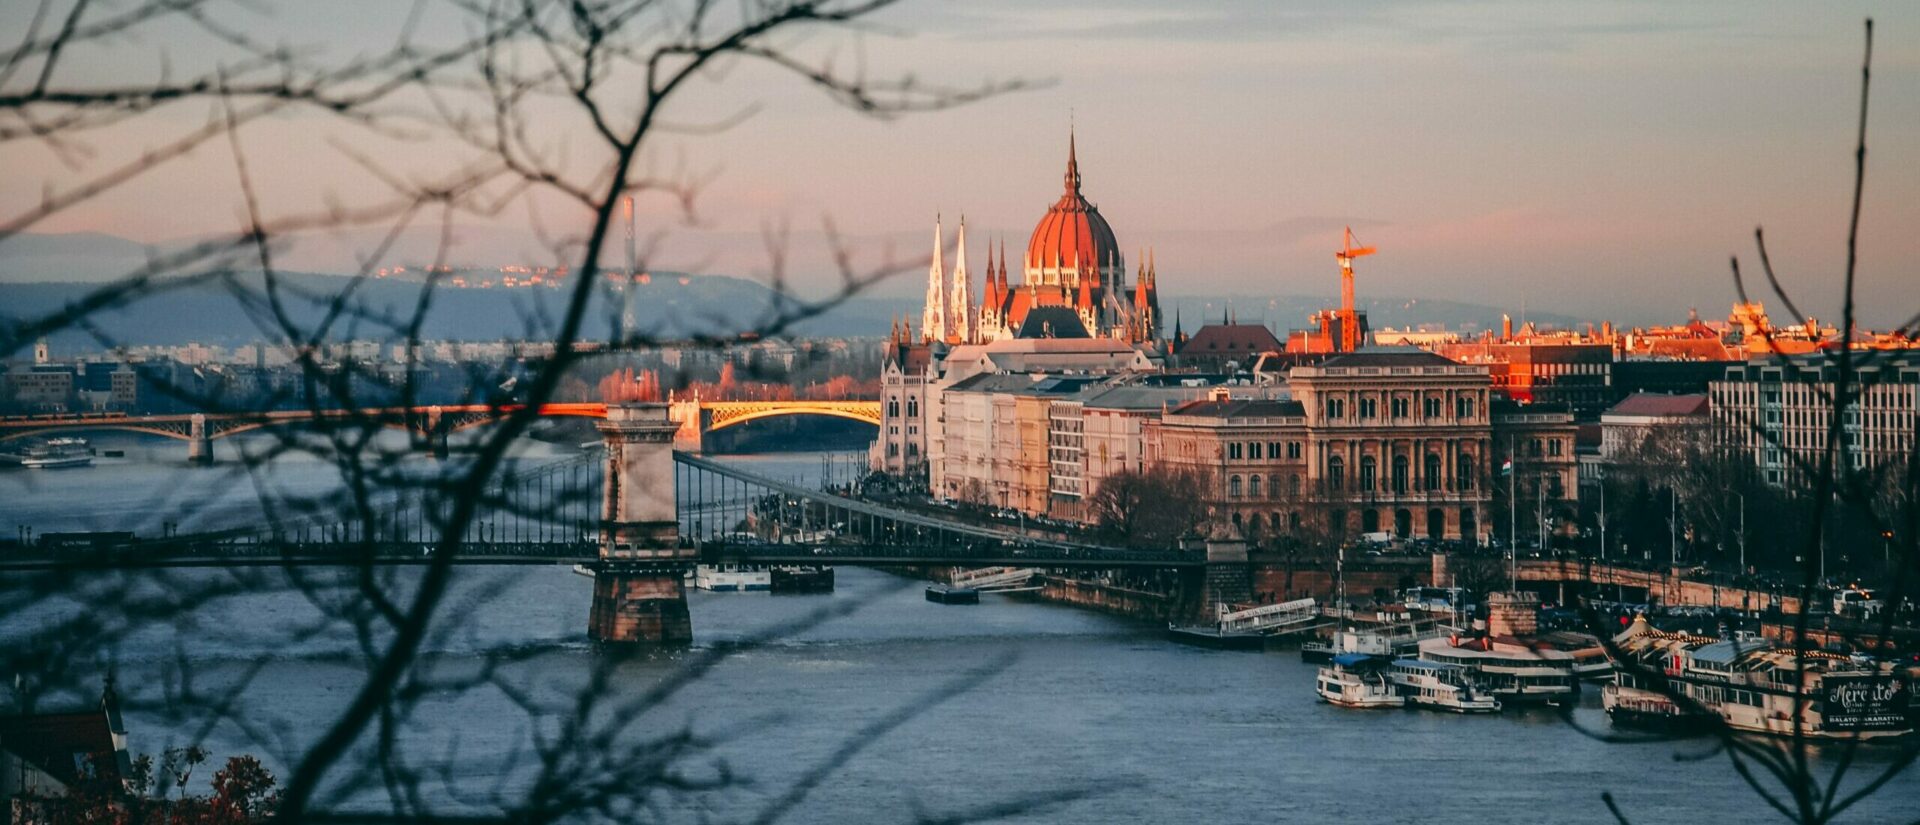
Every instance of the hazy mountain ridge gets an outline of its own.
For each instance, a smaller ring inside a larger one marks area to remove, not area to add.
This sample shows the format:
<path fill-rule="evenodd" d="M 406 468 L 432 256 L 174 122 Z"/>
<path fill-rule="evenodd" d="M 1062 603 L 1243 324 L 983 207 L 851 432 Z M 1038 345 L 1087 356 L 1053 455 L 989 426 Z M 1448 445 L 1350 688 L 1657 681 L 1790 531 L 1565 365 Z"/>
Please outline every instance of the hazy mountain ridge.
<path fill-rule="evenodd" d="M 100 233 L 20 234 L 0 244 L 0 325 L 51 314 L 145 263 L 151 255 L 167 250 Z M 741 277 L 660 272 L 635 292 L 634 321 L 637 328 L 663 338 L 732 334 L 764 325 L 777 297 L 765 284 Z M 224 284 L 202 284 L 159 292 L 131 306 L 99 313 L 95 325 L 127 345 L 168 345 L 196 342 L 231 346 L 269 338 Z M 420 330 L 426 339 L 475 340 L 549 337 L 564 307 L 565 289 L 441 289 Z M 1162 292 L 1163 333 L 1170 335 L 1177 316 L 1188 333 L 1230 314 L 1238 323 L 1265 323 L 1279 333 L 1308 326 L 1310 313 L 1334 303 L 1329 295 L 1184 295 Z M 923 307 L 916 289 L 905 286 L 910 295 L 871 294 L 847 300 L 822 315 L 795 323 L 790 333 L 811 336 L 882 336 L 896 318 L 907 318 L 918 329 Z M 1497 328 L 1503 310 L 1477 303 L 1361 296 L 1375 328 L 1426 324 L 1465 330 Z M 381 317 L 404 319 L 417 305 L 423 285 L 409 280 L 373 278 L 354 289 L 354 307 Z M 582 336 L 592 339 L 609 337 L 620 314 L 622 297 L 596 294 Z M 283 274 L 283 283 L 303 294 L 337 295 L 348 283 L 346 275 Z M 86 332 L 68 331 L 52 336 L 58 350 L 97 349 L 102 345 Z M 335 329 L 335 337 L 393 337 L 385 326 L 364 322 Z M 303 325 L 319 320 L 324 308 L 311 302 L 295 302 L 294 315 Z M 1525 318 L 1553 326 L 1571 326 L 1574 318 L 1535 311 Z M 889 292 L 903 289 L 907 276 L 888 283 Z M 243 281 L 258 286 L 258 274 Z"/>

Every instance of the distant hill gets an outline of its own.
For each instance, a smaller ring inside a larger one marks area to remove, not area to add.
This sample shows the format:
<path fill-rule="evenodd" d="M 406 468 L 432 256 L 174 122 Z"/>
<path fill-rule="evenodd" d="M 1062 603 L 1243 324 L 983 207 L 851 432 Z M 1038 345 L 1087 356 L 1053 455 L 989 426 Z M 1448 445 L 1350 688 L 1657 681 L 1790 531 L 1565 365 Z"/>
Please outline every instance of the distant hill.
<path fill-rule="evenodd" d="M 60 282 L 65 283 L 105 282 L 121 277 L 145 264 L 149 257 L 149 247 L 130 240 L 101 233 L 86 232 L 63 234 L 24 234 L 13 236 L 0 245 L 0 283 Z"/>
<path fill-rule="evenodd" d="M 258 308 L 247 310 L 229 285 L 208 283 L 161 291 L 130 306 L 104 311 L 95 317 L 95 326 L 125 345 L 164 345 L 195 342 L 230 346 L 270 338 L 258 321 Z M 659 273 L 634 293 L 635 328 L 665 338 L 732 334 L 757 327 L 772 316 L 774 293 L 761 284 L 739 278 Z M 489 340 L 550 337 L 564 312 L 565 289 L 508 289 L 438 289 L 420 327 L 422 338 L 446 340 Z M 857 298 L 833 308 L 829 314 L 799 322 L 790 332 L 809 336 L 884 335 L 893 316 L 906 308 L 907 300 Z M 101 287 L 90 283 L 0 283 L 0 327 L 53 313 Z M 352 292 L 351 305 L 359 313 L 404 324 L 424 292 L 419 283 L 389 279 L 366 281 Z M 289 300 L 289 313 L 302 326 L 314 325 L 327 311 L 321 298 L 340 294 L 349 283 L 347 277 L 296 273 L 279 278 L 288 295 L 311 296 Z M 608 338 L 621 313 L 623 300 L 616 296 L 596 295 L 589 306 L 583 337 Z M 391 328 L 362 319 L 337 326 L 332 338 L 394 338 Z M 98 349 L 101 345 L 86 332 L 70 331 L 52 336 L 56 350 Z M 241 282 L 258 288 L 260 275 L 244 276 Z"/>
<path fill-rule="evenodd" d="M 52 313 L 168 250 L 100 233 L 21 234 L 0 244 L 0 325 Z M 635 323 L 641 329 L 664 338 L 732 334 L 762 325 L 777 297 L 760 282 L 731 276 L 659 273 L 635 292 Z M 97 326 L 128 345 L 171 345 L 193 341 L 231 346 L 269 337 L 226 285 L 206 284 L 166 291 L 131 306 L 100 314 Z M 420 331 L 426 339 L 475 340 L 549 337 L 563 309 L 564 289 L 440 289 Z M 1176 313 L 1189 333 L 1228 314 L 1243 323 L 1265 323 L 1279 334 L 1307 326 L 1310 313 L 1336 302 L 1332 296 L 1238 294 L 1234 295 L 1163 295 L 1164 327 L 1170 335 Z M 1457 330 L 1497 329 L 1503 311 L 1521 321 L 1521 312 L 1479 304 L 1361 296 L 1374 328 L 1429 324 Z M 917 329 L 922 309 L 920 297 L 883 294 L 850 299 L 820 316 L 797 323 L 789 332 L 810 336 L 882 336 L 895 318 L 910 318 Z M 386 279 L 363 282 L 352 294 L 356 308 L 398 321 L 414 310 L 423 287 L 415 281 Z M 293 301 L 292 311 L 304 326 L 322 317 L 317 297 L 337 295 L 349 284 L 346 277 L 322 274 L 294 274 L 282 279 L 292 292 L 317 298 Z M 584 336 L 590 339 L 609 337 L 623 300 L 597 294 L 589 310 Z M 85 332 L 72 331 L 53 337 L 57 350 L 98 350 L 99 344 Z M 392 331 L 364 323 L 335 329 L 334 337 L 392 338 Z M 1532 311 L 1524 319 L 1551 326 L 1573 326 L 1575 318 Z M 257 274 L 244 282 L 259 285 Z"/>

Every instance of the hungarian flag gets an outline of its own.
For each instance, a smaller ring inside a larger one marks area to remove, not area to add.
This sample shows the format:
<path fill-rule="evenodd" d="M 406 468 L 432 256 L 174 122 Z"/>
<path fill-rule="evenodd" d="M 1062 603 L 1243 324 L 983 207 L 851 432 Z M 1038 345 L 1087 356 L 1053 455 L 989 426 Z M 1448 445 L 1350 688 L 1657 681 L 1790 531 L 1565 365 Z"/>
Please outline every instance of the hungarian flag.
<path fill-rule="evenodd" d="M 1503 477 L 1510 476 L 1513 471 L 1513 463 L 1511 459 L 1506 459 L 1502 464 L 1500 470 L 1500 475 Z"/>

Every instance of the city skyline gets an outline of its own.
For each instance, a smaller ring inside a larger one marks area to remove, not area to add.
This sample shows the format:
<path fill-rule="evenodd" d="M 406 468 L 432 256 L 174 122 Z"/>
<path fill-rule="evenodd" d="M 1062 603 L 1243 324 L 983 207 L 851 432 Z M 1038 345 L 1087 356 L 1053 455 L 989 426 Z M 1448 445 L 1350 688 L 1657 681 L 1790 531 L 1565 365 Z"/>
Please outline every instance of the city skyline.
<path fill-rule="evenodd" d="M 1690 8 L 1677 15 L 1655 6 L 1540 8 L 1471 3 L 1442 8 L 1383 6 L 1307 12 L 1250 7 L 1050 6 L 1045 13 L 1007 5 L 922 5 L 887 11 L 880 22 L 914 34 L 861 40 L 875 76 L 912 65 L 925 82 L 961 86 L 1022 78 L 1040 85 L 957 110 L 886 122 L 826 116 L 814 96 L 751 66 L 736 67 L 725 89 L 680 114 L 688 123 L 752 113 L 726 132 L 681 139 L 687 164 L 712 176 L 697 229 L 670 225 L 671 205 L 642 198 L 641 220 L 672 233 L 655 266 L 749 277 L 767 270 L 762 228 L 788 222 L 793 230 L 792 284 L 803 293 L 829 284 L 817 220 L 827 214 L 865 261 L 924 257 L 926 223 L 965 214 L 976 239 L 1025 238 L 1052 198 L 1071 120 L 1092 194 L 1127 246 L 1152 246 L 1177 293 L 1332 295 L 1338 286 L 1331 253 L 1345 224 L 1382 249 L 1361 271 L 1363 295 L 1462 300 L 1621 321 L 1671 320 L 1693 305 L 1712 317 L 1735 298 L 1726 256 L 1751 257 L 1752 227 L 1765 224 L 1783 280 L 1810 313 L 1837 315 L 1825 284 L 1841 261 L 1857 71 L 1853 9 L 1754 13 L 1734 4 Z M 1920 252 L 1910 227 L 1920 206 L 1915 40 L 1900 33 L 1920 23 L 1895 8 L 1882 15 L 1860 271 L 1866 325 L 1893 325 L 1920 296 L 1902 264 Z M 231 229 L 237 207 L 229 160 L 211 150 L 31 229 L 48 232 L 98 231 L 156 244 Z M 303 163 L 269 170 L 283 211 L 311 205 L 325 192 L 365 193 L 365 175 L 292 116 L 262 129 Z M 528 206 L 487 223 L 463 219 L 459 251 L 474 261 L 537 260 Z M 287 266 L 340 271 L 377 231 L 307 241 L 286 255 Z M 307 20 L 299 9 L 253 22 L 267 31 L 333 31 L 385 21 Z M 20 161 L 30 171 L 0 189 L 0 203 L 17 210 L 61 167 Z M 104 158 L 142 144 L 112 130 L 89 137 Z M 152 50 L 78 70 L 152 70 Z M 875 290 L 894 297 L 916 294 L 915 266 Z M 418 146 L 395 142 L 395 163 L 431 166 Z M 439 230 L 422 227 L 398 249 L 424 249 Z"/>

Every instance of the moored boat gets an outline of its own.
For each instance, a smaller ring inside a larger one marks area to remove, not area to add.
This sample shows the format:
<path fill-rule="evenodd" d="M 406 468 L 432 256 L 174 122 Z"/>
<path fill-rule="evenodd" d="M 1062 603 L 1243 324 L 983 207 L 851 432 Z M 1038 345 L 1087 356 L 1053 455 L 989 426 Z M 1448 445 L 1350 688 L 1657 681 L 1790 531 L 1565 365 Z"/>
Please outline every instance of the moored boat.
<path fill-rule="evenodd" d="M 814 593 L 833 592 L 835 584 L 835 575 L 832 567 L 813 565 L 776 565 L 770 571 L 770 590 L 775 593 Z"/>
<path fill-rule="evenodd" d="M 1324 700 L 1337 706 L 1360 709 L 1399 708 L 1405 706 L 1407 700 L 1388 677 L 1386 671 L 1389 660 L 1384 657 L 1358 653 L 1345 653 L 1334 656 L 1327 665 L 1319 668 L 1316 680 L 1316 693 Z"/>
<path fill-rule="evenodd" d="M 1467 676 L 1503 704 L 1556 702 L 1572 698 L 1577 691 L 1573 656 L 1544 644 L 1511 637 L 1481 636 L 1470 638 L 1451 637 L 1430 639 L 1419 643 L 1419 658 L 1432 662 L 1455 665 L 1466 669 Z"/>
<path fill-rule="evenodd" d="M 696 566 L 694 573 L 694 585 L 699 589 L 716 592 L 768 591 L 771 587 L 771 573 L 765 565 L 725 563 L 721 564 L 701 564 Z"/>
<path fill-rule="evenodd" d="M 1465 667 L 1416 659 L 1397 659 L 1393 663 L 1388 675 L 1409 702 L 1420 707 L 1459 713 L 1491 713 L 1501 710 L 1500 703 L 1488 692 L 1475 685 Z"/>
<path fill-rule="evenodd" d="M 1621 725 L 1720 724 L 1736 732 L 1830 740 L 1899 738 L 1913 735 L 1908 679 L 1888 663 L 1872 663 L 1838 653 L 1777 647 L 1772 640 L 1745 634 L 1719 638 L 1656 630 L 1641 615 L 1614 640 L 1624 656 L 1614 683 L 1602 694 L 1612 720 Z M 1657 691 L 1641 677 L 1656 674 L 1665 682 Z"/>
<path fill-rule="evenodd" d="M 58 437 L 29 448 L 19 462 L 24 467 L 34 469 L 53 469 L 88 466 L 93 460 L 89 444 L 85 439 L 74 437 Z"/>
<path fill-rule="evenodd" d="M 955 587 L 943 584 L 934 584 L 927 587 L 925 593 L 926 601 L 942 604 L 953 605 L 971 605 L 978 604 L 980 599 L 979 591 L 971 588 Z"/>

